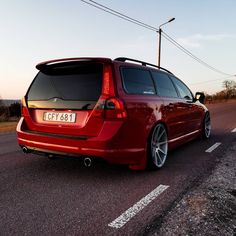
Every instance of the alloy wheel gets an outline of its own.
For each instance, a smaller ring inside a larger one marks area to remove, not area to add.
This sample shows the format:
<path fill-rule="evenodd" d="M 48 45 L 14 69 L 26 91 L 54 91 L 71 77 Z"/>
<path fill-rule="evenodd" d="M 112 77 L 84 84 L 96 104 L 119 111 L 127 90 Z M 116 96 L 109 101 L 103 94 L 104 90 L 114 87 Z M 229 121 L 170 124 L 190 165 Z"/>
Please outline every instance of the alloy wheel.
<path fill-rule="evenodd" d="M 152 135 L 151 142 L 151 148 L 152 162 L 156 169 L 157 168 L 161 168 L 164 164 L 165 163 L 168 151 L 168 140 L 166 130 L 163 124 L 158 124 L 155 128 Z"/>
<path fill-rule="evenodd" d="M 210 114 L 207 112 L 205 116 L 204 123 L 204 136 L 205 138 L 209 138 L 211 133 L 211 125 Z"/>

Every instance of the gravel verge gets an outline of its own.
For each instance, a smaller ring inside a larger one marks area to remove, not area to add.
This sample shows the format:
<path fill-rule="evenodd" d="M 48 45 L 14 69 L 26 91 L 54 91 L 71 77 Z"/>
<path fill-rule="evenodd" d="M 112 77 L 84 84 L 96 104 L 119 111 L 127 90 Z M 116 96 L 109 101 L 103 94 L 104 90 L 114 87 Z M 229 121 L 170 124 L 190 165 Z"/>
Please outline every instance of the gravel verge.
<path fill-rule="evenodd" d="M 188 235 L 231 236 L 236 236 L 236 166 L 235 162 L 236 158 L 236 142 L 231 146 L 225 156 L 220 158 L 216 166 L 210 175 L 205 179 L 195 188 L 183 196 L 183 198 L 177 203 L 174 206 L 164 217 L 159 227 L 148 233 L 148 235 L 159 235 L 163 236 L 182 235 Z"/>

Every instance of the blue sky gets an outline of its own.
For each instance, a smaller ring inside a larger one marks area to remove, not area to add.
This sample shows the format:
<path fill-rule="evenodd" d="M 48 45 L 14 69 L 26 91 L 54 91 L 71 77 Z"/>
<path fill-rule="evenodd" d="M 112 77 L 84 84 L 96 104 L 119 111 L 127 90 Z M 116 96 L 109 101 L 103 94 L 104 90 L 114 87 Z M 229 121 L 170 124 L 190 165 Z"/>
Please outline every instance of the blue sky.
<path fill-rule="evenodd" d="M 94 56 L 115 58 L 121 56 L 135 58 L 156 64 L 157 58 L 157 33 L 145 29 L 89 6 L 78 0 L 49 0 L 34 1 L 26 0 L 0 0 L 0 96 L 5 99 L 9 98 L 14 99 L 23 97 L 37 71 L 34 66 L 39 62 L 51 59 L 70 57 Z M 146 1 L 136 0 L 98 0 L 98 2 L 151 25 L 157 27 L 172 17 L 176 17 L 176 20 L 162 27 L 164 31 L 192 53 L 212 66 L 226 73 L 236 75 L 236 21 L 234 17 L 236 8 L 236 1 L 232 0 L 150 0 Z M 187 84 L 194 91 L 204 91 L 208 93 L 213 93 L 222 89 L 222 82 L 227 76 L 212 71 L 196 62 L 163 38 L 162 48 L 161 66 L 170 70 Z M 235 76 L 227 79 L 235 79 Z"/>

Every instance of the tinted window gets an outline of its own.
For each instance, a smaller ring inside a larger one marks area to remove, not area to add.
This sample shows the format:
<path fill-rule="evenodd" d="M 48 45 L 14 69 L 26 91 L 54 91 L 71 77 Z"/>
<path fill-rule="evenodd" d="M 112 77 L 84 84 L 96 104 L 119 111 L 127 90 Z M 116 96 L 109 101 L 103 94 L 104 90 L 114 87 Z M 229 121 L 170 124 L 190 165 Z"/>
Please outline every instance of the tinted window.
<path fill-rule="evenodd" d="M 122 71 L 122 76 L 125 89 L 128 93 L 133 94 L 155 94 L 155 90 L 151 76 L 149 71 L 147 70 L 138 69 L 134 68 L 123 68 Z"/>
<path fill-rule="evenodd" d="M 82 63 L 84 64 L 70 66 L 68 65 L 63 67 L 61 66 L 46 69 L 41 71 L 36 77 L 28 93 L 28 101 L 39 100 L 48 100 L 52 98 L 60 98 L 64 100 L 80 100 L 91 101 L 98 100 L 101 93 L 102 85 L 102 64 L 86 64 Z"/>
<path fill-rule="evenodd" d="M 185 84 L 178 79 L 172 76 L 173 77 L 171 77 L 174 83 L 177 88 L 181 98 L 183 98 L 187 100 L 193 100 L 193 97 L 191 92 Z"/>
<path fill-rule="evenodd" d="M 169 77 L 165 74 L 157 71 L 152 71 L 152 73 L 156 87 L 158 95 L 162 96 L 171 97 L 178 97 L 178 95 L 174 86 L 172 82 Z"/>

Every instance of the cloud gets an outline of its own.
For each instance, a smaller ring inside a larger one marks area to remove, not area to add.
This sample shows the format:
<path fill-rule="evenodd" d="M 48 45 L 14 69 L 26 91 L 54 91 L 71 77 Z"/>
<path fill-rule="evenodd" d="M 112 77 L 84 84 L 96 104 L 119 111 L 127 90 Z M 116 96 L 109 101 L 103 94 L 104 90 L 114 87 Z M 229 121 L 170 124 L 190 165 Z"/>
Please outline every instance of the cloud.
<path fill-rule="evenodd" d="M 196 48 L 201 47 L 204 42 L 223 41 L 221 40 L 230 39 L 236 39 L 236 34 L 215 34 L 207 35 L 199 34 L 196 34 L 182 38 L 178 38 L 177 41 L 179 43 L 183 46 L 194 48 Z"/>

